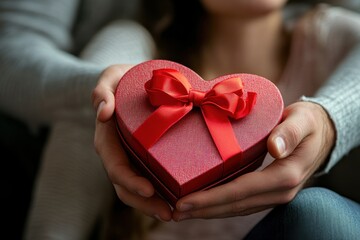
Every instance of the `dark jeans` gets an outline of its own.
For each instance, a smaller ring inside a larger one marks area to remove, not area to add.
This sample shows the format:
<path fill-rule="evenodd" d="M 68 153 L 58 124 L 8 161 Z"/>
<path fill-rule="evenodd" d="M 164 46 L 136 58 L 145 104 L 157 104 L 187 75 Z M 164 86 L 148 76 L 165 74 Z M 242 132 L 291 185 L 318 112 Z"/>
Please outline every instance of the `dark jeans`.
<path fill-rule="evenodd" d="M 301 191 L 293 201 L 286 205 L 280 206 L 276 208 L 259 223 L 255 227 L 249 234 L 246 239 L 280 239 L 323 240 L 355 240 L 360 239 L 360 204 L 341 196 L 334 192 L 325 188 L 313 187 Z"/>

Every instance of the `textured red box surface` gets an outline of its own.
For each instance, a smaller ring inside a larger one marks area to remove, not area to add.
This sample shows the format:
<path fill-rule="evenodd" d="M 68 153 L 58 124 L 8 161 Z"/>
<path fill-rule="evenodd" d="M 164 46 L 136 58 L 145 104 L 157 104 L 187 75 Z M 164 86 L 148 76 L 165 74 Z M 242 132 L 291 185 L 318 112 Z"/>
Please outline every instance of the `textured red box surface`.
<path fill-rule="evenodd" d="M 179 198 L 195 191 L 206 189 L 229 180 L 237 176 L 253 170 L 260 166 L 267 151 L 266 142 L 268 135 L 281 119 L 283 110 L 283 101 L 280 93 L 274 84 L 265 78 L 249 74 L 234 74 L 220 77 L 210 81 L 205 81 L 193 71 L 180 64 L 163 60 L 152 60 L 137 65 L 128 71 L 121 79 L 117 87 L 115 96 L 116 102 L 116 118 L 118 126 L 118 130 L 125 147 L 130 154 L 133 162 L 154 184 L 158 192 L 174 205 Z M 231 77 L 239 77 L 243 83 L 245 92 L 257 92 L 257 101 L 250 113 L 245 117 L 239 120 L 231 120 L 231 124 L 237 140 L 243 152 L 237 156 L 225 161 L 221 158 L 207 127 L 200 110 L 194 109 L 172 127 L 150 148 L 146 149 L 134 138 L 133 134 L 146 119 L 153 113 L 156 108 L 150 104 L 144 85 L 153 75 L 153 70 L 164 69 L 176 69 L 187 78 L 193 88 L 200 91 L 208 91 L 217 83 Z"/>

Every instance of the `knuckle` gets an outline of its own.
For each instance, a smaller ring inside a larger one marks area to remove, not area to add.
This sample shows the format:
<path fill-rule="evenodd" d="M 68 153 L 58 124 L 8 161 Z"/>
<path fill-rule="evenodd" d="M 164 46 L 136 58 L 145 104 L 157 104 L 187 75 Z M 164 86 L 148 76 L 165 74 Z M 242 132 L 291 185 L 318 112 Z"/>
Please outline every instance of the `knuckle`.
<path fill-rule="evenodd" d="M 97 85 L 93 90 L 91 94 L 91 99 L 94 106 L 95 108 L 98 103 L 97 100 L 98 99 L 101 92 L 99 88 L 99 85 Z"/>
<path fill-rule="evenodd" d="M 131 202 L 127 194 L 128 194 L 126 190 L 123 187 L 119 186 L 116 189 L 116 193 L 119 199 L 126 205 L 130 206 L 131 204 Z"/>
<path fill-rule="evenodd" d="M 119 179 L 118 176 L 118 174 L 114 171 L 111 170 L 111 168 L 109 169 L 107 169 L 107 174 L 109 179 L 112 183 L 117 185 L 118 186 L 122 186 L 122 185 L 118 179 Z"/>
<path fill-rule="evenodd" d="M 233 202 L 231 205 L 231 213 L 236 214 L 243 212 L 245 209 L 241 202 Z"/>
<path fill-rule="evenodd" d="M 204 200 L 198 199 L 194 199 L 192 203 L 193 205 L 193 207 L 194 205 L 196 209 L 202 209 L 207 207 L 206 203 L 204 202 L 202 201 Z M 197 210 L 200 212 L 202 212 L 202 210 Z"/>
<path fill-rule="evenodd" d="M 246 196 L 245 192 L 240 187 L 239 189 L 239 184 L 241 184 L 242 179 L 236 178 L 227 185 L 229 187 L 228 192 L 229 192 L 233 193 L 229 195 L 229 197 L 228 201 L 236 202 L 241 200 L 245 198 Z"/>
<path fill-rule="evenodd" d="M 119 69 L 118 65 L 112 65 L 104 69 L 104 72 L 103 70 L 102 75 L 112 74 L 113 72 L 117 71 L 118 67 Z"/>
<path fill-rule="evenodd" d="M 315 126 L 317 124 L 318 120 L 315 116 L 314 113 L 314 108 L 318 108 L 318 106 L 313 106 L 312 109 L 303 109 L 301 113 L 306 121 L 307 121 L 310 126 Z"/>
<path fill-rule="evenodd" d="M 98 83 L 95 87 L 92 92 L 92 97 L 95 98 L 100 94 L 101 88 L 101 83 Z"/>
<path fill-rule="evenodd" d="M 300 141 L 301 133 L 301 126 L 299 125 L 293 124 L 289 124 L 286 129 L 287 134 L 286 135 L 287 140 L 289 143 L 290 144 L 295 145 Z"/>
<path fill-rule="evenodd" d="M 117 65 L 112 65 L 104 69 L 101 73 L 99 78 L 98 85 L 110 78 L 115 74 L 116 74 L 122 71 L 122 68 Z"/>
<path fill-rule="evenodd" d="M 300 171 L 296 168 L 292 167 L 293 168 L 288 168 L 288 169 L 281 180 L 281 184 L 284 189 L 291 189 L 295 188 L 301 184 L 302 180 L 302 175 Z"/>
<path fill-rule="evenodd" d="M 112 65 L 110 66 L 103 71 L 103 75 L 107 75 L 105 76 L 111 75 L 109 76 L 114 75 L 121 75 L 125 74 L 126 70 L 127 71 L 125 67 L 122 65 Z"/>
<path fill-rule="evenodd" d="M 239 191 L 235 188 L 234 190 L 233 188 L 232 194 L 232 198 L 231 196 L 232 200 L 231 198 L 230 201 L 234 201 L 236 202 L 242 200 L 244 198 L 244 194 L 240 191 Z"/>
<path fill-rule="evenodd" d="M 306 103 L 300 103 L 296 106 L 299 106 L 295 109 L 298 111 L 298 115 L 301 116 L 302 120 L 303 120 L 303 124 L 310 126 L 315 126 L 317 125 L 319 121 L 318 116 L 318 112 L 322 112 L 323 111 L 322 107 L 318 104 L 309 102 L 304 102 Z"/>
<path fill-rule="evenodd" d="M 116 187 L 116 192 L 119 198 L 123 199 L 126 191 L 125 191 L 123 187 L 119 186 Z"/>

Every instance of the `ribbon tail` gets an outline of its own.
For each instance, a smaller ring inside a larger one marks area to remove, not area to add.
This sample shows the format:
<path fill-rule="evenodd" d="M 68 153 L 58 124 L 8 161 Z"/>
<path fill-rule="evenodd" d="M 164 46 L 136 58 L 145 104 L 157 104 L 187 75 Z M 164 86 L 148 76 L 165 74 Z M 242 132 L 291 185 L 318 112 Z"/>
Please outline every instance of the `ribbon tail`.
<path fill-rule="evenodd" d="M 192 109 L 192 105 L 174 106 L 170 106 L 162 105 L 155 110 L 140 126 L 133 134 L 133 135 L 145 149 L 148 149 L 154 145 L 166 131 L 179 121 L 182 118 Z"/>
<path fill-rule="evenodd" d="M 205 121 L 213 140 L 218 150 L 221 157 L 225 161 L 242 151 L 239 145 L 232 127 L 231 123 L 229 119 L 226 115 L 219 114 L 210 107 L 203 106 L 202 111 Z"/>

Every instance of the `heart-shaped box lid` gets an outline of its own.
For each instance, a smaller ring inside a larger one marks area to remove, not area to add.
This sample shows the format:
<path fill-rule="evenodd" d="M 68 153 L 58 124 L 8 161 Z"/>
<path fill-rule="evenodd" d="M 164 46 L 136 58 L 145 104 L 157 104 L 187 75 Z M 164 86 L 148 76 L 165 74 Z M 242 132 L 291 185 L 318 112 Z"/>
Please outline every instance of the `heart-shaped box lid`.
<path fill-rule="evenodd" d="M 249 74 L 233 74 L 219 77 L 209 81 L 204 80 L 192 70 L 180 64 L 165 60 L 151 60 L 134 66 L 120 80 L 115 93 L 116 106 L 115 111 L 119 132 L 126 144 L 142 163 L 176 196 L 180 197 L 197 190 L 202 189 L 250 164 L 266 153 L 266 140 L 271 131 L 281 120 L 283 109 L 283 101 L 280 92 L 272 82 L 260 76 Z M 156 109 L 150 103 L 144 87 L 145 83 L 152 78 L 153 71 L 160 69 L 174 69 L 184 75 L 194 89 L 201 91 L 207 91 L 219 82 L 232 77 L 239 77 L 243 83 L 245 95 L 249 92 L 256 92 L 257 96 L 256 103 L 250 113 L 244 118 L 237 120 L 231 120 L 231 124 L 242 153 L 226 161 L 222 160 L 210 134 L 200 110 L 194 109 L 173 126 L 149 149 L 144 148 L 134 137 L 134 133 Z"/>

